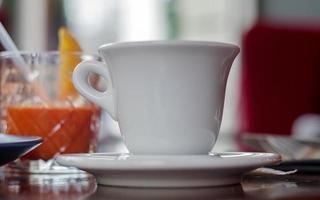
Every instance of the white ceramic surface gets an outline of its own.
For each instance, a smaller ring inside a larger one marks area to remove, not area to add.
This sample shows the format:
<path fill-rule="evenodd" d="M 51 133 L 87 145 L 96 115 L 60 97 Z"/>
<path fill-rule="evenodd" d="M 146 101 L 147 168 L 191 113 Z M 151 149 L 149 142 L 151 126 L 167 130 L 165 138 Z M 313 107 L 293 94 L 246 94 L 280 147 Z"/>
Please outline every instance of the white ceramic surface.
<path fill-rule="evenodd" d="M 212 148 L 216 141 L 220 127 L 222 117 L 226 83 L 230 68 L 236 56 L 239 52 L 239 47 L 229 44 L 210 42 L 188 41 L 152 41 L 147 42 L 140 42 L 118 43 L 106 45 L 99 48 L 99 52 L 107 64 L 99 62 L 83 62 L 78 65 L 73 74 L 73 82 L 78 91 L 84 96 L 108 111 L 111 116 L 119 122 L 120 130 L 130 152 L 136 154 L 207 154 Z M 102 92 L 96 90 L 90 86 L 87 80 L 90 73 L 100 74 L 106 80 L 108 87 L 106 91 Z"/>
<path fill-rule="evenodd" d="M 279 155 L 270 153 L 252 153 L 231 152 L 227 153 L 218 153 L 214 155 L 140 155 L 118 154 L 97 153 L 89 154 L 79 154 L 61 155 L 57 157 L 57 162 L 62 165 L 76 167 L 82 170 L 86 171 L 95 175 L 98 183 L 104 185 L 138 187 L 199 187 L 229 185 L 240 183 L 241 177 L 244 173 L 259 167 L 280 162 L 281 159 Z"/>

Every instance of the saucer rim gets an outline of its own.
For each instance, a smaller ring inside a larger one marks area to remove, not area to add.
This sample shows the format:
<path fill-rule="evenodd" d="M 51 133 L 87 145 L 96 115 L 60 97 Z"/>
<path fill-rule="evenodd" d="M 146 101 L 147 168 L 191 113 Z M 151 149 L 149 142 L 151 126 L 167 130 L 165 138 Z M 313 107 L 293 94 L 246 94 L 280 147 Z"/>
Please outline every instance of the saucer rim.
<path fill-rule="evenodd" d="M 167 160 L 161 160 L 164 162 L 157 165 L 151 161 L 141 160 L 142 161 L 134 160 L 116 160 L 106 159 L 107 157 L 112 156 L 132 156 L 136 157 L 141 156 L 167 157 L 188 157 L 192 156 L 195 157 L 202 156 L 200 157 L 208 156 L 208 158 L 213 158 L 213 156 L 209 154 L 187 155 L 135 155 L 124 153 L 104 153 L 100 153 L 91 153 L 69 154 L 64 154 L 57 156 L 56 160 L 59 164 L 67 166 L 71 166 L 76 167 L 82 170 L 89 171 L 109 171 L 113 170 L 120 171 L 139 171 L 143 170 L 148 171 L 161 171 L 188 170 L 215 170 L 215 171 L 232 169 L 245 168 L 250 168 L 261 167 L 266 165 L 277 164 L 281 162 L 281 155 L 274 153 L 252 152 L 220 152 L 214 154 L 237 154 L 242 155 L 243 153 L 242 159 L 244 156 L 247 162 L 234 162 L 233 164 L 224 162 L 218 165 L 216 161 L 208 160 L 205 164 L 193 163 L 188 161 L 182 165 L 183 161 L 179 161 L 174 164 L 164 165 L 169 163 Z M 241 158 L 237 158 L 233 157 L 234 158 L 221 158 L 225 160 L 230 160 L 241 161 Z M 102 163 L 104 164 L 92 164 L 93 161 Z M 92 162 L 87 162 L 91 160 Z"/>

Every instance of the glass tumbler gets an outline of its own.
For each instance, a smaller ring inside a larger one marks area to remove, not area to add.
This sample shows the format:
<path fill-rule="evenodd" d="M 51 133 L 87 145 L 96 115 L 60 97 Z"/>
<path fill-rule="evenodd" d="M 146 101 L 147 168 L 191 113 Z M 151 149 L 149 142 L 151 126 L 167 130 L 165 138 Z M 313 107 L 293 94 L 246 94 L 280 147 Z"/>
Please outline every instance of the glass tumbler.
<path fill-rule="evenodd" d="M 8 165 L 6 169 L 10 171 L 21 171 L 35 173 L 65 173 L 78 172 L 77 170 L 63 167 L 55 163 L 54 159 L 58 154 L 75 153 L 86 153 L 95 151 L 97 142 L 97 135 L 99 127 L 99 109 L 79 95 L 73 86 L 71 79 L 72 72 L 75 66 L 80 62 L 84 60 L 98 60 L 98 56 L 85 54 L 81 52 L 51 52 L 29 53 L 1 52 L 0 57 L 0 131 L 7 134 L 29 136 L 41 136 L 44 142 L 39 146 L 15 162 Z M 89 80 L 91 84 L 96 85 L 99 81 L 97 76 L 92 75 Z"/>

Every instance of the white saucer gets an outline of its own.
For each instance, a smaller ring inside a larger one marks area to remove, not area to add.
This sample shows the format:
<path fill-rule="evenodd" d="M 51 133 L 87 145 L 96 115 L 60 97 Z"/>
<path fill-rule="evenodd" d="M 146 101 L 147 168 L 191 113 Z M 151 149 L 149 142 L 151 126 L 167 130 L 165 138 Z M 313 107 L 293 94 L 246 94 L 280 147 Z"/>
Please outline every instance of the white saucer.
<path fill-rule="evenodd" d="M 76 167 L 95 175 L 98 183 L 104 185 L 135 187 L 198 187 L 213 186 L 228 185 L 240 183 L 243 174 L 259 167 L 267 165 L 279 163 L 281 159 L 280 155 L 269 153 L 259 153 L 229 152 L 227 153 L 218 153 L 210 155 L 141 155 L 119 154 L 102 153 L 84 154 L 77 154 L 61 155 L 57 157 L 57 162 L 62 165 Z"/>

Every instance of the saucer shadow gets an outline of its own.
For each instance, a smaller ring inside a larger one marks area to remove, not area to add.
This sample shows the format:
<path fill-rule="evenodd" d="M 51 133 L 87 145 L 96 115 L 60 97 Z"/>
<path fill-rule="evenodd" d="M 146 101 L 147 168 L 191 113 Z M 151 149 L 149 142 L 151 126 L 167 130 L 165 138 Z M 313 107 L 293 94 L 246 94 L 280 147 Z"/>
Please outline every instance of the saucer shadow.
<path fill-rule="evenodd" d="M 132 200 L 164 200 L 162 199 L 171 200 L 176 200 L 181 199 L 185 200 L 194 199 L 208 200 L 217 199 L 231 199 L 235 200 L 244 198 L 244 194 L 241 185 L 237 184 L 238 185 L 213 187 L 197 188 L 149 188 L 134 188 L 116 187 L 112 187 L 98 186 L 97 191 L 88 199 L 102 200 L 102 199 L 125 200 L 129 199 Z"/>

